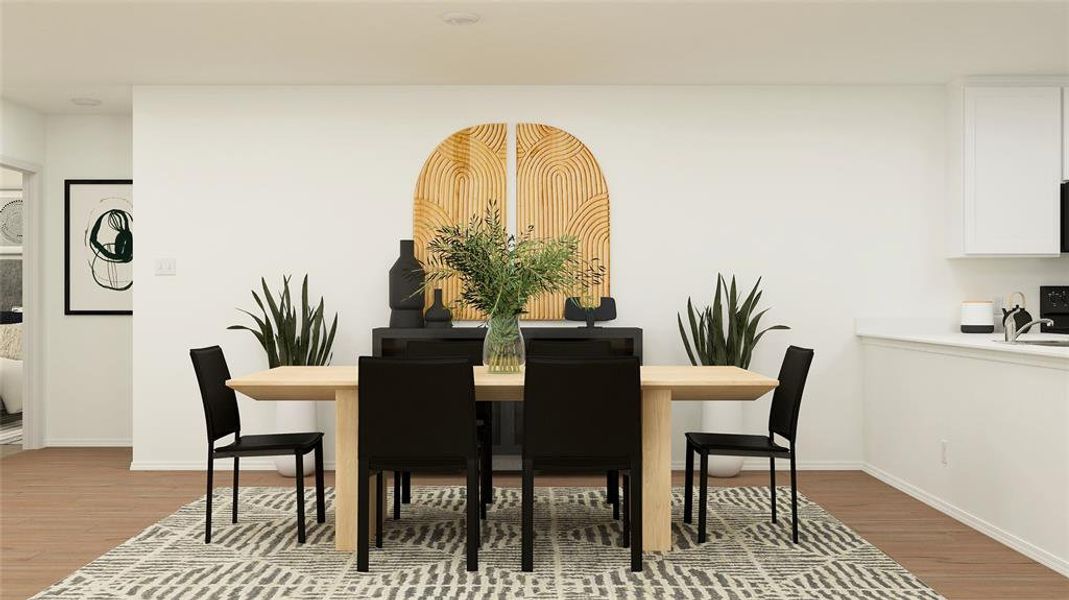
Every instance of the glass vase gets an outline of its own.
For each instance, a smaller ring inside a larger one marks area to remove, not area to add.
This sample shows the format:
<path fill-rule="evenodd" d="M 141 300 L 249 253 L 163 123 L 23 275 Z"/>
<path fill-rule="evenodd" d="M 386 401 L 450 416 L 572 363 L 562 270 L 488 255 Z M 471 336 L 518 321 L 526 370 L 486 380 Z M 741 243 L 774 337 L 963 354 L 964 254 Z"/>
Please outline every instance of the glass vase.
<path fill-rule="evenodd" d="M 520 328 L 518 315 L 492 315 L 487 322 L 487 329 L 483 346 L 483 364 L 488 367 L 489 373 L 518 373 L 525 360 L 525 354 L 524 343 Z"/>

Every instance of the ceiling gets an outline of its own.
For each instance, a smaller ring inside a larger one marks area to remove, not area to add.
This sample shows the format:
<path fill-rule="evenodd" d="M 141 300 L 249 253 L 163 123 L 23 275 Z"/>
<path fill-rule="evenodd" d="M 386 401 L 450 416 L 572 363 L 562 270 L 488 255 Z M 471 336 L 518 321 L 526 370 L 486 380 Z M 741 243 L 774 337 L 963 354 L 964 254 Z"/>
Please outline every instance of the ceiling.
<path fill-rule="evenodd" d="M 45 112 L 129 112 L 132 84 L 935 84 L 970 75 L 1055 74 L 1069 72 L 1069 1 L 1041 2 L 840 0 L 836 1 L 561 2 L 502 0 L 487 2 L 334 2 L 176 1 L 97 2 L 65 1 L 0 2 L 3 96 Z M 481 17 L 477 24 L 463 26 L 447 25 L 439 16 L 446 11 L 472 11 Z M 69 100 L 80 95 L 101 99 L 100 107 L 75 107 Z"/>

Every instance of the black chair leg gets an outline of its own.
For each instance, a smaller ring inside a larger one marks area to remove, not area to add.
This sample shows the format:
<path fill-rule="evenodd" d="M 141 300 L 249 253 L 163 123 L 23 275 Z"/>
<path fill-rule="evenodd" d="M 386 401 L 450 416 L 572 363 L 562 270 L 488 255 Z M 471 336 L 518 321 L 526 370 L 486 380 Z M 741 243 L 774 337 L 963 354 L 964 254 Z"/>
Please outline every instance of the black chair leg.
<path fill-rule="evenodd" d="M 631 571 L 638 572 L 643 571 L 642 554 L 643 547 L 642 536 L 643 522 L 642 513 L 643 509 L 642 500 L 642 478 L 641 463 L 637 461 L 632 464 L 629 480 L 630 486 L 629 508 L 630 530 L 631 562 Z"/>
<path fill-rule="evenodd" d="M 402 475 L 400 471 L 393 471 L 393 520 L 400 520 L 401 516 L 401 505 L 402 483 Z"/>
<path fill-rule="evenodd" d="M 485 444 L 485 439 L 482 446 L 478 450 L 479 454 L 476 464 L 478 469 L 477 474 L 479 481 L 479 495 L 478 499 L 480 520 L 487 518 L 488 506 L 492 501 L 487 492 L 491 489 L 492 481 L 490 471 L 490 466 L 492 460 L 489 449 Z"/>
<path fill-rule="evenodd" d="M 205 543 L 211 543 L 211 537 L 212 514 L 213 484 L 213 460 L 210 447 L 207 462 L 206 480 L 207 484 L 206 497 L 206 512 L 205 535 Z"/>
<path fill-rule="evenodd" d="M 478 553 L 480 533 L 479 520 L 480 511 L 483 507 L 479 490 L 479 465 L 478 460 L 468 460 L 467 469 L 467 488 L 466 497 L 467 519 L 467 534 L 466 545 L 467 549 L 466 568 L 468 572 L 478 571 Z"/>
<path fill-rule="evenodd" d="M 797 544 L 799 539 L 798 528 L 799 527 L 797 513 L 797 493 L 796 466 L 795 455 L 792 448 L 790 459 L 791 483 L 791 498 L 792 520 L 792 538 L 794 543 Z"/>
<path fill-rule="evenodd" d="M 402 503 L 407 504 L 411 504 L 411 472 L 407 471 L 402 471 Z"/>
<path fill-rule="evenodd" d="M 770 466 L 770 491 L 771 513 L 771 523 L 777 523 L 777 508 L 776 485 L 775 458 L 770 456 L 769 460 Z"/>
<path fill-rule="evenodd" d="M 525 459 L 523 463 L 522 472 L 521 511 L 522 515 L 521 534 L 521 570 L 527 572 L 533 572 L 533 507 L 534 481 L 533 462 Z"/>
<path fill-rule="evenodd" d="M 693 484 L 693 458 L 694 450 L 688 438 L 686 443 L 686 447 L 684 481 L 684 497 L 683 522 L 687 524 L 692 523 L 692 506 Z"/>
<path fill-rule="evenodd" d="M 706 542 L 707 487 L 708 485 L 708 455 L 705 451 L 700 453 L 699 480 L 698 509 L 698 544 Z"/>
<path fill-rule="evenodd" d="M 357 531 L 356 553 L 357 557 L 357 571 L 362 572 L 369 572 L 369 533 L 368 529 L 369 513 L 369 501 L 370 491 L 367 484 L 369 472 L 368 463 L 362 459 L 358 464 L 358 482 Z"/>
<path fill-rule="evenodd" d="M 622 479 L 622 507 L 623 512 L 622 517 L 623 524 L 622 533 L 622 545 L 626 548 L 630 546 L 630 499 L 629 489 L 630 483 L 630 477 L 627 473 L 621 475 Z"/>
<path fill-rule="evenodd" d="M 316 446 L 314 451 L 315 469 L 316 503 L 317 519 L 317 523 L 324 524 L 326 520 L 325 507 L 325 496 L 323 454 L 322 440 Z"/>
<path fill-rule="evenodd" d="M 233 460 L 233 475 L 232 498 L 232 523 L 236 524 L 238 521 L 238 500 L 239 478 L 239 457 L 235 456 Z"/>
<path fill-rule="evenodd" d="M 482 430 L 481 467 L 481 475 L 480 490 L 482 501 L 485 505 L 490 505 L 494 502 L 493 485 L 493 432 L 492 425 L 493 421 L 492 406 L 488 403 L 478 403 L 477 413 L 484 423 Z M 485 519 L 485 509 L 483 515 Z"/>
<path fill-rule="evenodd" d="M 378 549 L 383 547 L 383 503 L 382 501 L 384 489 L 383 484 L 383 471 L 379 470 L 376 474 L 376 521 L 377 525 L 375 539 L 375 545 Z"/>
<path fill-rule="evenodd" d="M 297 525 L 298 543 L 304 544 L 306 540 L 304 484 L 303 459 L 302 452 L 298 451 L 295 454 L 295 472 L 297 503 Z"/>
<path fill-rule="evenodd" d="M 620 483 L 619 478 L 619 471 L 613 470 L 607 472 L 606 477 L 607 481 L 606 492 L 606 501 L 613 506 L 613 520 L 620 519 L 619 508 L 620 501 L 619 490 Z"/>

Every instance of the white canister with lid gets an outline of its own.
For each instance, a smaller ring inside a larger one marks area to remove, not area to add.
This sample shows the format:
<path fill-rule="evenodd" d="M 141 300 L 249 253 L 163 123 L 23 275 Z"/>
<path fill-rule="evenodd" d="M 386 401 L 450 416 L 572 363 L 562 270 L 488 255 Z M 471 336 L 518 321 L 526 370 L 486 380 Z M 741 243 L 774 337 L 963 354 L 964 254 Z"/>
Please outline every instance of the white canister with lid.
<path fill-rule="evenodd" d="M 963 333 L 980 333 L 989 334 L 994 332 L 994 308 L 992 300 L 984 301 L 964 301 L 961 305 L 961 311 L 960 328 Z"/>

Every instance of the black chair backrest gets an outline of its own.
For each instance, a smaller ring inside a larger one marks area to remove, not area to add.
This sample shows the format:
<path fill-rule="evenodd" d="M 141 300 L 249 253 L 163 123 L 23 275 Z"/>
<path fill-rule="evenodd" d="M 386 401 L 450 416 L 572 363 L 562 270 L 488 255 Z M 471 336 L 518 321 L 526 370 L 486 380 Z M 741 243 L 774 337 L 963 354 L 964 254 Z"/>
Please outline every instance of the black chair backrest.
<path fill-rule="evenodd" d="M 528 359 L 525 369 L 523 454 L 525 458 L 623 458 L 639 456 L 641 452 L 641 389 L 639 360 L 633 357 L 592 358 L 584 360 L 533 357 Z"/>
<path fill-rule="evenodd" d="M 791 346 L 785 352 L 778 379 L 779 384 L 774 393 L 769 418 L 769 431 L 787 438 L 793 444 L 796 434 L 800 405 L 809 370 L 813 357 L 813 350 Z"/>
<path fill-rule="evenodd" d="M 479 340 L 458 340 L 446 341 L 414 340 L 407 343 L 405 347 L 405 358 L 446 358 L 463 357 L 468 358 L 472 365 L 482 365 L 482 357 L 483 343 Z"/>
<path fill-rule="evenodd" d="M 218 346 L 190 350 L 190 355 L 199 385 L 204 409 L 209 443 L 213 442 L 227 435 L 239 433 L 241 428 L 239 412 L 235 392 L 226 386 L 226 382 L 231 376 L 222 349 Z"/>
<path fill-rule="evenodd" d="M 417 359 L 401 358 L 384 358 L 361 356 L 359 360 L 359 454 L 373 459 L 440 458 L 474 459 L 476 455 L 475 404 L 474 379 L 472 365 L 466 357 Z"/>
<path fill-rule="evenodd" d="M 526 352 L 528 357 L 561 358 L 586 358 L 609 357 L 613 356 L 611 343 L 607 340 L 565 340 L 531 339 Z"/>

